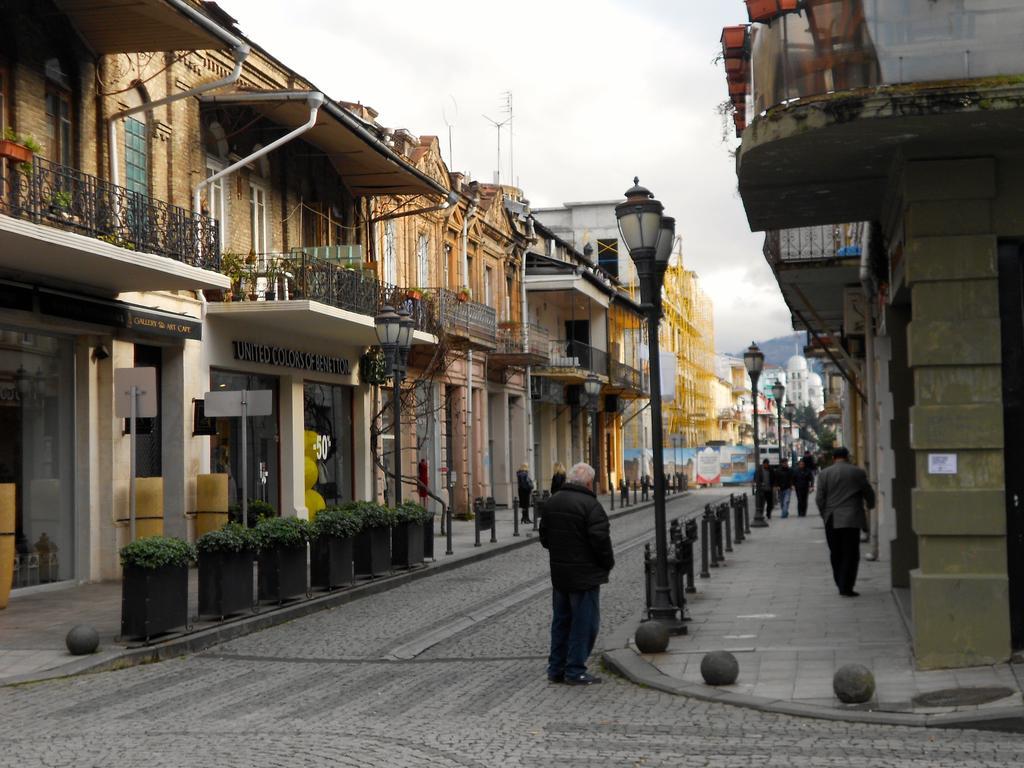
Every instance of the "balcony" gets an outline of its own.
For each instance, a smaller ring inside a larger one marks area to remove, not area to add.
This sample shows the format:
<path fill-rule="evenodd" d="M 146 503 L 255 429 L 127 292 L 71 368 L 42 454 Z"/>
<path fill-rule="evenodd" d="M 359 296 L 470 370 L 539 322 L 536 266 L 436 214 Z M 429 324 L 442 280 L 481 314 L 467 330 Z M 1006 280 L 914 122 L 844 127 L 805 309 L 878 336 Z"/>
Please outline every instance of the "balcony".
<path fill-rule="evenodd" d="M 863 222 L 810 227 L 802 227 L 771 231 L 766 234 L 764 253 L 769 264 L 774 268 L 784 264 L 796 264 L 847 259 L 859 259 L 865 226 Z"/>
<path fill-rule="evenodd" d="M 445 288 L 424 288 L 422 300 L 430 304 L 438 321 L 438 326 L 456 346 L 466 346 L 470 348 L 489 351 L 497 347 L 497 325 L 495 309 L 473 301 L 460 299 L 457 293 Z"/>
<path fill-rule="evenodd" d="M 227 280 L 219 274 L 220 258 L 217 221 L 207 217 L 110 183 L 67 166 L 35 156 L 31 173 L 25 173 L 9 164 L 6 183 L 0 195 L 0 221 L 0 267 L 20 274 L 50 277 L 112 293 L 132 291 L 216 288 L 227 288 Z"/>
<path fill-rule="evenodd" d="M 544 364 L 548 359 L 550 340 L 548 332 L 540 326 L 532 323 L 527 324 L 507 322 L 500 325 L 497 332 L 497 346 L 494 352 L 489 355 L 489 363 L 498 367 L 523 367 Z"/>
<path fill-rule="evenodd" d="M 557 340 L 549 343 L 547 362 L 537 366 L 534 372 L 536 375 L 552 377 L 578 383 L 586 380 L 592 372 L 606 381 L 608 374 L 608 355 L 606 351 L 598 349 L 577 340 Z"/>
<path fill-rule="evenodd" d="M 1024 5 L 1006 0 L 905 0 L 901 2 L 840 2 L 836 0 L 805 0 L 800 11 L 751 28 L 749 96 L 745 103 L 747 123 L 737 161 L 739 189 L 752 231 L 860 220 L 885 220 L 888 180 L 900 158 L 917 156 L 915 147 L 965 147 L 966 156 L 992 156 L 1019 147 L 1019 128 L 1024 106 L 1019 30 L 1024 27 Z"/>
<path fill-rule="evenodd" d="M 618 394 L 625 399 L 635 399 L 648 396 L 649 392 L 649 375 L 633 367 L 613 359 L 609 364 L 609 385 L 606 391 L 613 394 Z"/>
<path fill-rule="evenodd" d="M 556 380 L 543 377 L 531 376 L 531 398 L 536 401 L 543 403 L 555 405 L 566 405 L 565 389 L 564 385 Z"/>

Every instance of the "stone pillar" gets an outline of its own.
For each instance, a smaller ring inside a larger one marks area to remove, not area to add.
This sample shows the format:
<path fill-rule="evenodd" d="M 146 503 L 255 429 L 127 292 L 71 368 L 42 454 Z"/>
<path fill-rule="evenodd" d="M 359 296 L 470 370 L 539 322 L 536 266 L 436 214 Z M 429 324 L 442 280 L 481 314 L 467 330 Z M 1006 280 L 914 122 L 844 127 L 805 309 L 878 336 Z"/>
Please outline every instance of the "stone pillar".
<path fill-rule="evenodd" d="M 911 292 L 912 319 L 907 329 L 908 361 L 913 374 L 915 403 L 910 412 L 910 438 L 918 475 L 912 496 L 912 525 L 918 537 L 919 567 L 911 572 L 916 662 L 922 669 L 998 663 L 1010 656 L 1009 600 L 1006 559 L 1000 323 L 997 284 L 997 237 L 994 231 L 992 206 L 995 196 L 995 160 L 983 159 L 908 162 L 901 172 L 905 232 L 904 279 Z M 937 453 L 956 456 L 956 474 L 931 473 L 928 460 Z"/>
<path fill-rule="evenodd" d="M 910 318 L 909 305 L 891 305 L 886 310 L 886 325 L 891 343 L 891 358 L 889 366 L 889 380 L 893 406 L 890 427 L 893 456 L 893 475 L 890 487 L 890 495 L 893 518 L 894 535 L 890 542 L 891 562 L 891 582 L 893 587 L 910 588 L 910 572 L 918 566 L 917 538 L 912 525 L 911 496 L 916 480 L 916 466 L 910 444 L 910 411 L 914 402 L 913 378 L 907 363 L 907 328 Z"/>

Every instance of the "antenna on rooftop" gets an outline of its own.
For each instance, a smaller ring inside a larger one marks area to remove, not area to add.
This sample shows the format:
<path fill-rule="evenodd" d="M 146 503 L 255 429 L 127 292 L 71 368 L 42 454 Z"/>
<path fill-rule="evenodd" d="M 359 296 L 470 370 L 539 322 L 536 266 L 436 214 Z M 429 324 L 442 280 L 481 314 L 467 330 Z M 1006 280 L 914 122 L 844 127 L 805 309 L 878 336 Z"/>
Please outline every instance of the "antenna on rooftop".
<path fill-rule="evenodd" d="M 458 115 L 458 105 L 453 95 L 449 94 L 448 101 L 445 101 L 442 107 L 442 117 L 448 129 L 449 147 L 449 157 L 448 166 L 450 171 L 454 171 L 453 158 L 453 128 L 457 121 Z"/>
<path fill-rule="evenodd" d="M 482 116 L 495 127 L 497 132 L 497 169 L 495 173 L 495 184 L 499 186 L 501 175 L 501 130 L 503 126 L 512 122 L 511 91 L 502 93 L 502 101 L 499 106 L 501 113 L 507 115 L 506 119 L 498 121 L 485 115 Z"/>

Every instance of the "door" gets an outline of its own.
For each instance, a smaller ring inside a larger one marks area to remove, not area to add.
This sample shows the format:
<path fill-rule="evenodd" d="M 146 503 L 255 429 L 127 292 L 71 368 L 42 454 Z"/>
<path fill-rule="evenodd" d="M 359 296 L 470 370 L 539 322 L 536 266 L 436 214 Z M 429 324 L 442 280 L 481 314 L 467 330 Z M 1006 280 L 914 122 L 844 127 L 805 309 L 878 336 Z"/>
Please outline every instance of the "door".
<path fill-rule="evenodd" d="M 999 279 L 1000 311 L 1002 322 L 1002 380 L 1003 384 L 1005 485 L 1007 512 L 1007 543 L 1011 638 L 1013 649 L 1024 649 L 1024 441 L 1020 437 L 1024 432 L 1024 269 L 1022 265 L 1022 247 L 1020 243 L 1002 243 L 999 249 Z"/>

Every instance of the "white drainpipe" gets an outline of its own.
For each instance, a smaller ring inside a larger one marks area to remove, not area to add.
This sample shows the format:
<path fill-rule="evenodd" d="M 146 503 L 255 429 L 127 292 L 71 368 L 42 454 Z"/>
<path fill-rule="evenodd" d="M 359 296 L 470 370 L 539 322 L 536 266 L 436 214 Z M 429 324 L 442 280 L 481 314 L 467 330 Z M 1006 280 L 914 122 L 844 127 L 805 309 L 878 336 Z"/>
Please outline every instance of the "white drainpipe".
<path fill-rule="evenodd" d="M 193 192 L 193 210 L 198 213 L 200 209 L 201 192 L 203 188 L 243 167 L 303 134 L 315 126 L 320 108 L 324 102 L 324 95 L 318 91 L 309 93 L 295 94 L 296 98 L 286 100 L 295 100 L 302 99 L 306 101 L 310 111 L 307 122 L 267 145 L 230 165 L 209 177 L 198 182 Z M 231 103 L 243 103 L 247 101 L 265 101 L 267 97 L 261 93 L 231 95 Z"/>
<path fill-rule="evenodd" d="M 197 96 L 203 93 L 235 83 L 241 75 L 243 65 L 250 52 L 250 47 L 233 36 L 228 36 L 234 40 L 234 50 L 235 66 L 229 75 L 219 80 L 203 84 L 179 93 L 175 93 L 156 101 L 148 102 L 119 112 L 108 118 L 110 171 L 111 182 L 115 185 L 120 185 L 118 159 L 118 144 L 117 125 L 120 120 L 137 113 L 154 109 L 188 97 Z M 223 36 L 229 34 L 222 31 Z"/>

